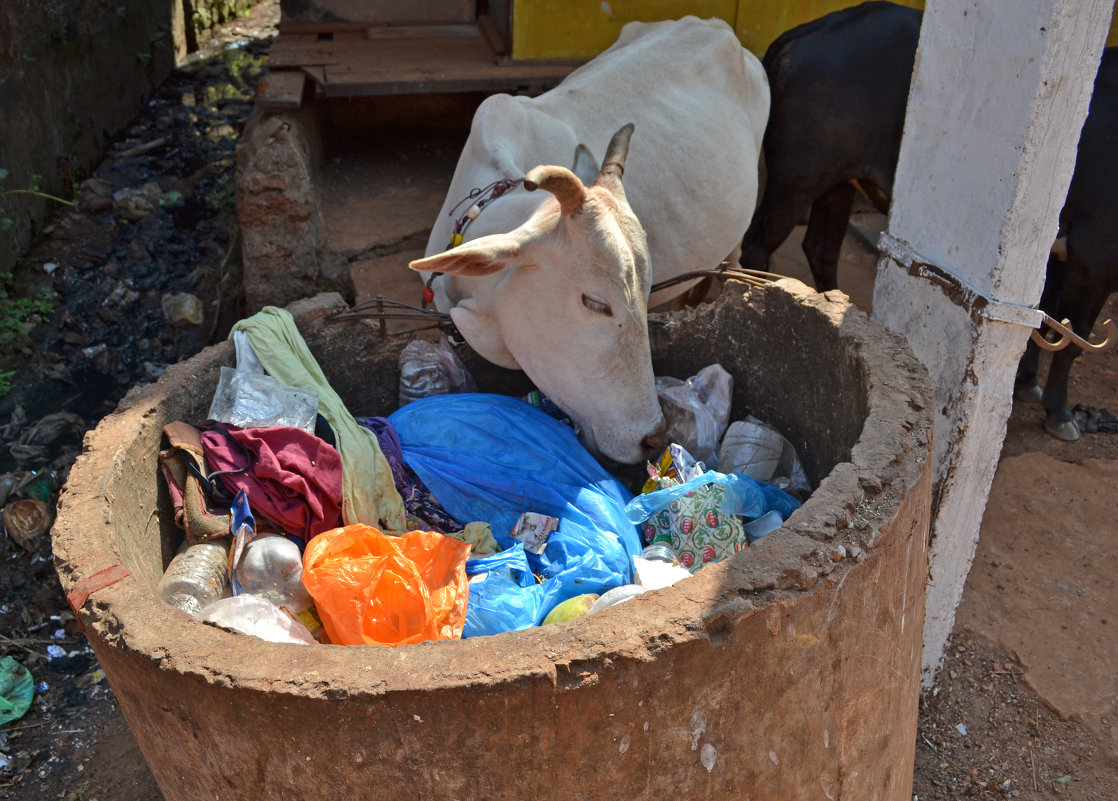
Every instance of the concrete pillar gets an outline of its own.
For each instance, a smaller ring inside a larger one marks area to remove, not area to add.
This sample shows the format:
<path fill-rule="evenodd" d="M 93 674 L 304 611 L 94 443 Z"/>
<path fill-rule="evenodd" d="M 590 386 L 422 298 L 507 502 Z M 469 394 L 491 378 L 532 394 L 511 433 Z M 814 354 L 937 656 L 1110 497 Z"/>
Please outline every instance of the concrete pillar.
<path fill-rule="evenodd" d="M 941 661 L 977 542 L 979 527 L 1011 409 L 1013 376 L 1031 326 L 1035 325 L 1046 260 L 1073 171 L 1076 148 L 1111 16 L 1113 0 L 927 0 L 896 177 L 888 232 L 884 239 L 873 301 L 874 316 L 908 338 L 914 351 L 930 370 L 936 399 L 934 501 L 924 642 L 923 682 L 930 686 Z"/>

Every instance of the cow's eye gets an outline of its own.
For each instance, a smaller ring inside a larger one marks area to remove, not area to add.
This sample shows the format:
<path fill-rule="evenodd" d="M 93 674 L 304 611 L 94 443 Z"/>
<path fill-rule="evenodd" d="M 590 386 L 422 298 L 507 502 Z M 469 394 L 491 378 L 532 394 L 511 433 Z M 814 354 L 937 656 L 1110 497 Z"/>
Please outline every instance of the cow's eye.
<path fill-rule="evenodd" d="M 581 299 L 584 306 L 595 313 L 602 314 L 608 316 L 612 316 L 612 312 L 609 305 L 606 301 L 600 299 L 586 294 L 582 294 Z"/>

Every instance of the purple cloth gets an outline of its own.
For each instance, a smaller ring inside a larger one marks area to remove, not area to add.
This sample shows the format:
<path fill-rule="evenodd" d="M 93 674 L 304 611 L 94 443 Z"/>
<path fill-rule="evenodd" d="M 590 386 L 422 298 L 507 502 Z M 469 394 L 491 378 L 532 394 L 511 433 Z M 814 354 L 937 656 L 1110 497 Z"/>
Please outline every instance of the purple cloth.
<path fill-rule="evenodd" d="M 415 524 L 419 527 L 445 534 L 462 530 L 465 526 L 450 515 L 433 496 L 421 480 L 405 462 L 398 433 L 388 420 L 382 417 L 358 418 L 359 424 L 373 431 L 393 474 L 395 486 L 402 498 L 410 525 Z"/>

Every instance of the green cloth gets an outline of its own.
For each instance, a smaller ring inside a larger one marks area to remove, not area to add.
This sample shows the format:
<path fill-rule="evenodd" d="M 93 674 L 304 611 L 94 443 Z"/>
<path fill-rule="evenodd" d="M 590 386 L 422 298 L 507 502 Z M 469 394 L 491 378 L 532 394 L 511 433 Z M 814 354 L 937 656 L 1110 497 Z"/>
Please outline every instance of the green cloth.
<path fill-rule="evenodd" d="M 0 726 L 22 718 L 30 708 L 34 693 L 34 685 L 31 673 L 21 664 L 11 657 L 2 657 L 0 661 Z"/>
<path fill-rule="evenodd" d="M 373 432 L 359 425 L 329 383 L 299 332 L 290 313 L 277 307 L 267 306 L 258 313 L 235 324 L 229 336 L 239 330 L 248 336 L 253 350 L 269 375 L 284 384 L 319 392 L 319 412 L 333 428 L 343 465 L 343 492 L 342 517 L 345 524 L 360 523 L 378 527 L 386 533 L 403 534 L 406 529 L 404 504 L 394 484 L 392 472 Z"/>

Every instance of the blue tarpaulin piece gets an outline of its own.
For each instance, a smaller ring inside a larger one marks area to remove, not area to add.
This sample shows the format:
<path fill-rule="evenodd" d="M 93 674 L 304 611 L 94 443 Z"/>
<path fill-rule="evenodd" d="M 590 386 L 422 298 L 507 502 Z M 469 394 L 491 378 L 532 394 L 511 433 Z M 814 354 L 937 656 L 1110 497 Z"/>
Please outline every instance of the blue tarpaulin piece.
<path fill-rule="evenodd" d="M 502 549 L 518 544 L 508 534 L 522 513 L 532 511 L 560 519 L 558 530 L 551 534 L 541 555 L 524 552 L 532 573 L 545 580 L 541 585 L 521 587 L 514 581 L 498 582 L 509 592 L 529 597 L 533 621 L 517 628 L 539 624 L 553 606 L 583 593 L 600 593 L 632 581 L 632 557 L 640 553 L 641 545 L 637 530 L 624 511 L 632 494 L 588 453 L 569 428 L 522 400 L 499 395 L 472 393 L 433 396 L 409 403 L 388 418 L 399 434 L 405 460 L 452 516 L 462 521 L 488 521 Z M 471 585 L 471 601 L 482 592 L 483 583 Z M 527 619 L 528 612 L 521 613 L 518 623 Z"/>

